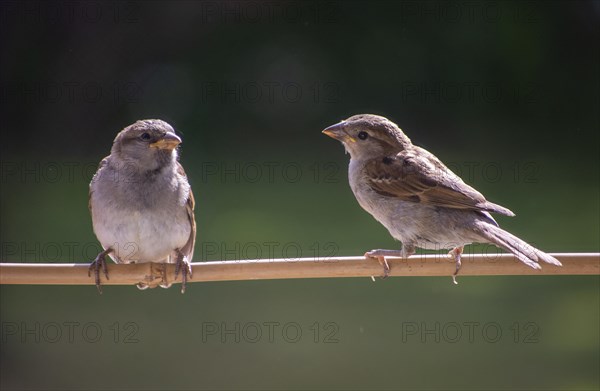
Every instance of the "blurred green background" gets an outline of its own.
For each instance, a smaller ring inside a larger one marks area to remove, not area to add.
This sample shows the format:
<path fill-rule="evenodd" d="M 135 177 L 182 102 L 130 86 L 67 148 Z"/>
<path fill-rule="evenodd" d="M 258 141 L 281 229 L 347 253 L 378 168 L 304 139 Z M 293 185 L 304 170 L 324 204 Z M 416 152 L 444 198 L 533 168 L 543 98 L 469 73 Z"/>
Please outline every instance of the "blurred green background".
<path fill-rule="evenodd" d="M 195 260 L 341 255 L 358 255 L 373 248 L 398 248 L 386 230 L 357 205 L 346 180 L 348 157 L 340 144 L 320 134 L 321 129 L 355 113 L 377 113 L 393 119 L 415 143 L 430 150 L 490 199 L 515 211 L 516 218 L 497 217 L 502 226 L 548 252 L 599 252 L 599 34 L 600 6 L 598 2 L 295 2 L 23 2 L 2 2 L 1 25 L 1 249 L 3 262 L 90 262 L 98 249 L 87 208 L 88 183 L 102 157 L 107 155 L 116 132 L 139 118 L 160 118 L 169 121 L 184 138 L 180 156 L 196 195 L 198 232 Z M 463 277 L 455 287 L 449 278 L 341 279 L 196 283 L 182 296 L 177 289 L 139 291 L 133 287 L 106 287 L 101 297 L 92 286 L 0 286 L 1 321 L 0 380 L 1 389 L 514 389 L 599 389 L 600 280 L 595 277 Z"/>

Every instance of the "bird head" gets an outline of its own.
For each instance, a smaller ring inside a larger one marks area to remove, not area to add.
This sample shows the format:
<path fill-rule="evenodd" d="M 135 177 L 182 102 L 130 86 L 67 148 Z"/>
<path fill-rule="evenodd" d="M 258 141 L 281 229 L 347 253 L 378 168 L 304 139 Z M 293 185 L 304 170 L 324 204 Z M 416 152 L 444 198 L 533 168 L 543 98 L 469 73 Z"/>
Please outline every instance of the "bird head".
<path fill-rule="evenodd" d="M 176 135 L 174 129 L 167 122 L 157 119 L 147 119 L 145 120 L 139 120 L 125 128 L 117 135 L 113 143 L 111 154 L 119 160 L 128 164 L 132 164 L 143 170 L 155 170 L 176 160 L 178 156 L 177 151 L 177 147 L 182 141 L 180 137 Z"/>
<path fill-rule="evenodd" d="M 411 141 L 396 124 L 384 117 L 371 114 L 359 114 L 328 127 L 321 132 L 341 142 L 350 154 L 353 159 L 371 158 L 375 156 L 385 155 L 399 152 L 412 145 Z"/>

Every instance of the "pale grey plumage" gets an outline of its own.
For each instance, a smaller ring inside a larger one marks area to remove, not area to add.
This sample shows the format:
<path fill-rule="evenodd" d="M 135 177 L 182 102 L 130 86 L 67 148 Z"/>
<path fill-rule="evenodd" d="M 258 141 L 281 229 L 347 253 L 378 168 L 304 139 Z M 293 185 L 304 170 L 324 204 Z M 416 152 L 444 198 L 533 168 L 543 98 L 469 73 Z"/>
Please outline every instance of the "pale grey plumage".
<path fill-rule="evenodd" d="M 160 120 L 141 120 L 127 127 L 116 136 L 109 156 L 103 159 L 97 172 L 91 181 L 89 203 L 95 233 L 105 251 L 98 256 L 109 255 L 116 263 L 142 263 L 146 262 L 175 263 L 182 267 L 184 291 L 186 276 L 192 272 L 189 267 L 193 254 L 196 230 L 194 215 L 194 201 L 193 194 L 184 171 L 178 160 L 177 146 L 181 141 L 169 124 Z M 96 269 L 103 264 L 101 260 L 94 265 Z"/>

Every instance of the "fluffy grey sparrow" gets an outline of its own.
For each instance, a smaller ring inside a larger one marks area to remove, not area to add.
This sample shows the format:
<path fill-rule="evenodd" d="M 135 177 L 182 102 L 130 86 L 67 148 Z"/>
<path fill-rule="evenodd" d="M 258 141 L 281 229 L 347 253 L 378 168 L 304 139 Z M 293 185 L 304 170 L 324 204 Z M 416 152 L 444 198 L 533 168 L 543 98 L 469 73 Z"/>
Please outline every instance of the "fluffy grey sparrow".
<path fill-rule="evenodd" d="M 190 264 L 193 254 L 196 232 L 194 213 L 194 197 L 183 168 L 178 161 L 177 147 L 182 142 L 169 124 L 161 120 L 151 119 L 138 121 L 122 130 L 114 140 L 110 155 L 103 159 L 90 184 L 89 203 L 94 231 L 104 250 L 96 258 L 88 270 L 94 272 L 96 284 L 101 293 L 100 268 L 108 279 L 105 258 L 107 254 L 117 263 L 134 263 L 155 262 L 176 264 L 176 278 L 181 270 L 182 276 L 182 294 L 185 290 L 187 279 L 193 277 Z M 140 289 L 148 288 L 146 284 L 137 284 Z M 171 284 L 160 285 L 167 288 Z"/>
<path fill-rule="evenodd" d="M 350 186 L 359 204 L 386 228 L 394 238 L 402 242 L 402 250 L 374 250 L 367 252 L 364 256 L 378 259 L 384 268 L 384 276 L 388 276 L 389 268 L 385 257 L 392 256 L 405 258 L 415 253 L 416 247 L 427 249 L 452 249 L 449 254 L 455 259 L 456 265 L 455 277 L 460 269 L 463 246 L 472 243 L 491 243 L 508 251 L 525 264 L 535 269 L 540 269 L 539 261 L 562 266 L 557 259 L 531 246 L 522 240 L 499 227 L 489 212 L 515 216 L 510 210 L 486 200 L 478 191 L 466 184 L 430 152 L 413 144 L 397 125 L 384 117 L 368 114 L 353 116 L 324 130 L 325 134 L 342 142 L 346 150 L 350 153 L 349 174 Z"/>

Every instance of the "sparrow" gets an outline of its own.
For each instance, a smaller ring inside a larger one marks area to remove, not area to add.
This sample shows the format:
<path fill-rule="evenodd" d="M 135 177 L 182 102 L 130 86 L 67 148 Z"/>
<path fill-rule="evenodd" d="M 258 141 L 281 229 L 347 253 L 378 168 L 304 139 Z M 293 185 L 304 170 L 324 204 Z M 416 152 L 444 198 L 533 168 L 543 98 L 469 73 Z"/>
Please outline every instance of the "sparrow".
<path fill-rule="evenodd" d="M 103 249 L 91 264 L 87 275 L 94 271 L 96 286 L 101 294 L 100 269 L 109 280 L 105 258 L 108 254 L 115 263 L 142 263 L 151 262 L 176 264 L 175 278 L 182 274 L 181 293 L 185 292 L 187 279 L 192 277 L 191 262 L 193 255 L 196 233 L 194 210 L 195 203 L 193 193 L 182 166 L 178 161 L 178 146 L 182 141 L 169 124 L 159 119 L 147 119 L 138 121 L 122 130 L 115 138 L 109 155 L 102 160 L 89 186 L 89 208 L 91 213 L 94 232 Z M 149 285 L 140 283 L 137 288 L 146 289 Z M 165 284 L 160 286 L 166 288 L 172 284 Z"/>
<path fill-rule="evenodd" d="M 350 186 L 359 204 L 387 229 L 394 238 L 402 243 L 401 250 L 375 249 L 366 253 L 364 257 L 377 259 L 384 269 L 384 278 L 388 276 L 390 269 L 385 257 L 397 257 L 406 258 L 415 253 L 416 248 L 429 249 L 451 249 L 448 255 L 455 260 L 456 268 L 452 277 L 454 282 L 461 266 L 461 256 L 465 245 L 473 243 L 490 243 L 510 252 L 523 263 L 534 269 L 541 269 L 540 261 L 562 267 L 557 259 L 533 247 L 514 235 L 500 228 L 490 213 L 513 216 L 513 212 L 506 208 L 486 200 L 483 195 L 463 181 L 430 152 L 413 144 L 396 124 L 384 117 L 371 114 L 356 115 L 324 129 L 323 133 L 341 142 L 350 156 L 348 175 Z"/>

